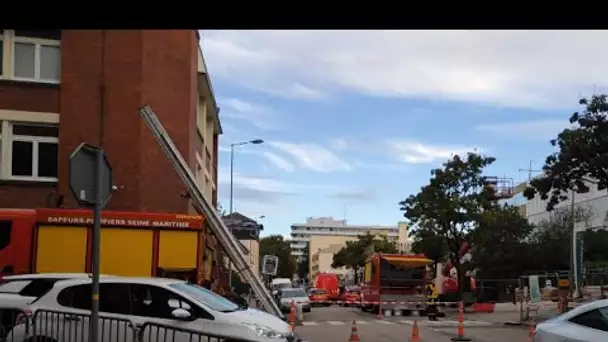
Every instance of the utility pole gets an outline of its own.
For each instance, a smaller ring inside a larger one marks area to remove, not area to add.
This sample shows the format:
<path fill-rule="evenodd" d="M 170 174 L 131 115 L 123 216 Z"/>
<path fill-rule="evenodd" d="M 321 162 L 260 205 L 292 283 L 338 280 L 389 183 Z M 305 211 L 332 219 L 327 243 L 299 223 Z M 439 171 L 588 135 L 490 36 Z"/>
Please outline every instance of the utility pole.
<path fill-rule="evenodd" d="M 100 248 L 101 222 L 101 213 L 103 205 L 102 191 L 103 181 L 102 175 L 103 169 L 103 149 L 104 131 L 106 111 L 105 100 L 105 52 L 106 30 L 101 30 L 101 48 L 100 57 L 101 61 L 100 70 L 100 86 L 99 90 L 100 94 L 99 129 L 99 148 L 97 152 L 96 169 L 96 199 L 94 209 L 94 226 L 92 232 L 92 255 L 91 260 L 92 282 L 91 315 L 89 331 L 89 341 L 96 342 L 99 340 L 99 335 L 98 324 L 99 318 L 100 276 Z"/>

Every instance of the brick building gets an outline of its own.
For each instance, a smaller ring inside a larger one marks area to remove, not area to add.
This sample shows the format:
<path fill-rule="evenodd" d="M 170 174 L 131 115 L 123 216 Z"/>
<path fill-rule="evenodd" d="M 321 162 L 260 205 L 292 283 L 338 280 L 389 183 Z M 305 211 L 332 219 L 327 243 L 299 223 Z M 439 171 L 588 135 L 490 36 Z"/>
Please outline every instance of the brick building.
<path fill-rule="evenodd" d="M 30 208 L 56 206 L 71 208 L 77 206 L 69 189 L 67 163 L 70 154 L 82 141 L 102 145 L 113 168 L 114 182 L 118 188 L 106 209 L 113 210 L 184 213 L 193 212 L 190 200 L 184 196 L 185 188 L 138 113 L 140 107 L 148 103 L 155 111 L 200 182 L 210 203 L 216 205 L 218 141 L 221 130 L 217 107 L 199 43 L 198 30 L 48 30 L 42 31 L 0 30 L 0 208 Z"/>

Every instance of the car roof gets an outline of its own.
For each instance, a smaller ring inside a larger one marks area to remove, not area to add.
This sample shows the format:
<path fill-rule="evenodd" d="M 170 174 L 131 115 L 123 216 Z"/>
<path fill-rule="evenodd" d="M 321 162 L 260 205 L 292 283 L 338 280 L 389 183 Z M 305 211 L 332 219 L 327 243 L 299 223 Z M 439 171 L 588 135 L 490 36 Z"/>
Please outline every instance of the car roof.
<path fill-rule="evenodd" d="M 608 307 L 608 298 L 603 300 L 597 300 L 575 307 L 563 314 L 559 316 L 552 318 L 544 322 L 566 321 L 574 317 L 592 310 L 598 309 L 599 308 Z"/>
<path fill-rule="evenodd" d="M 116 283 L 141 284 L 154 285 L 162 285 L 166 286 L 181 283 L 185 283 L 185 281 L 183 280 L 167 278 L 134 277 L 119 276 L 106 276 L 99 279 L 101 283 L 109 282 Z M 92 282 L 92 279 L 75 278 L 73 279 L 68 279 L 58 282 L 57 286 L 66 287 L 75 285 L 88 284 Z"/>
<path fill-rule="evenodd" d="M 45 279 L 70 279 L 85 278 L 89 278 L 93 275 L 86 273 L 39 273 L 35 274 L 23 274 L 7 276 L 2 277 L 2 280 L 24 280 Z"/>

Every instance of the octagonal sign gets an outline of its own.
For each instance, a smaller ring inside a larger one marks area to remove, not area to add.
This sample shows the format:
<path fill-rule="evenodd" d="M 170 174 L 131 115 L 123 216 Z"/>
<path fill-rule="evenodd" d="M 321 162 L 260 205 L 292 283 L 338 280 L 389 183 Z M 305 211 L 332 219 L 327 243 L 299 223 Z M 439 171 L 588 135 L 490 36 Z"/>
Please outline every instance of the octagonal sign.
<path fill-rule="evenodd" d="M 91 207 L 96 204 L 97 193 L 96 185 L 97 153 L 102 152 L 102 159 L 101 176 L 102 180 L 101 185 L 102 207 L 105 207 L 112 194 L 113 181 L 112 176 L 112 170 L 104 152 L 97 147 L 86 143 L 81 143 L 72 153 L 69 158 L 69 186 L 78 203 L 82 206 Z"/>

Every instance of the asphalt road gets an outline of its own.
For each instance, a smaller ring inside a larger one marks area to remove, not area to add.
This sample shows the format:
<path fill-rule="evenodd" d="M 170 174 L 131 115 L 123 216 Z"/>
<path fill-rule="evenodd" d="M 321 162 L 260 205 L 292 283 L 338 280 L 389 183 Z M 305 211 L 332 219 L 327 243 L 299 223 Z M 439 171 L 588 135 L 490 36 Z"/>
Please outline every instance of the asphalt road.
<path fill-rule="evenodd" d="M 361 312 L 358 308 L 345 308 L 337 306 L 331 307 L 313 308 L 311 313 L 305 313 L 302 325 L 296 327 L 296 332 L 303 340 L 311 342 L 326 342 L 349 341 L 353 320 L 356 324 L 359 335 L 359 340 L 363 342 L 397 342 L 410 341 L 414 320 L 418 322 L 420 342 L 447 342 L 457 335 L 457 318 L 452 316 L 441 318 L 436 322 L 431 322 L 425 317 L 384 317 L 380 320 L 376 315 Z M 526 327 L 506 327 L 502 322 L 498 322 L 482 315 L 476 314 L 465 318 L 465 337 L 469 337 L 472 341 L 487 342 L 504 342 L 527 341 L 528 331 Z"/>

